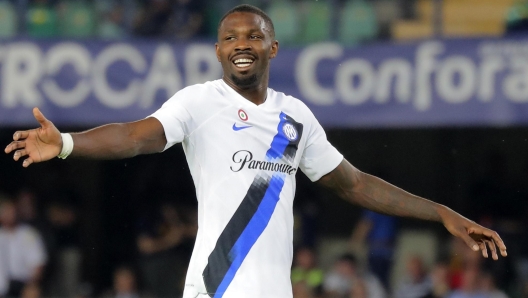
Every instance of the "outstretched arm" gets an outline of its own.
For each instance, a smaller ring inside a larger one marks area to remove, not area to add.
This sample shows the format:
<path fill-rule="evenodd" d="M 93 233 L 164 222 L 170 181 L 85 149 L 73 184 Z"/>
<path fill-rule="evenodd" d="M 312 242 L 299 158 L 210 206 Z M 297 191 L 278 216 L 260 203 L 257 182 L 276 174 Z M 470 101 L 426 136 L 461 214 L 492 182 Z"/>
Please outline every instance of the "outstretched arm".
<path fill-rule="evenodd" d="M 130 157 L 141 154 L 153 153 L 162 151 L 166 143 L 163 125 L 156 118 L 148 118 L 135 122 L 110 124 L 98 127 L 84 132 L 72 134 L 74 145 L 72 156 L 102 159 L 117 159 Z M 33 114 L 41 126 L 35 129 L 15 132 L 13 136 L 13 140 L 4 150 L 8 154 L 14 151 L 13 159 L 18 160 L 25 157 L 22 166 L 27 167 L 33 163 L 42 162 L 54 158 L 62 151 L 62 139 L 59 131 L 52 122 L 45 118 L 38 108 L 33 108 Z"/>
<path fill-rule="evenodd" d="M 338 167 L 320 179 L 318 183 L 332 190 L 342 198 L 360 206 L 377 212 L 396 216 L 411 217 L 419 219 L 442 222 L 449 232 L 465 241 L 468 246 L 476 251 L 480 249 L 484 257 L 488 258 L 487 245 L 491 251 L 493 259 L 498 259 L 496 246 L 498 246 L 502 256 L 507 256 L 506 247 L 500 237 L 495 231 L 485 228 L 466 218 L 445 206 L 411 194 L 378 178 L 360 171 L 344 159 Z"/>

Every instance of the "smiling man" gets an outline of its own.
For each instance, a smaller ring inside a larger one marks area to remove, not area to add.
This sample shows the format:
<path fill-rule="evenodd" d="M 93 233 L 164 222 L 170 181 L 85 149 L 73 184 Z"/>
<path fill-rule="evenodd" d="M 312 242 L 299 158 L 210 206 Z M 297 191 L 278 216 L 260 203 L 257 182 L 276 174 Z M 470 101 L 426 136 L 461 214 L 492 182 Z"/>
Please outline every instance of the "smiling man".
<path fill-rule="evenodd" d="M 309 109 L 299 100 L 268 88 L 270 62 L 278 53 L 279 45 L 274 36 L 273 24 L 267 15 L 255 6 L 240 5 L 227 12 L 219 24 L 216 54 L 223 68 L 223 79 L 188 87 L 178 92 L 150 117 L 136 122 L 105 125 L 82 133 L 62 134 L 35 108 L 33 112 L 42 127 L 32 130 L 15 132 L 13 142 L 6 147 L 5 153 L 14 152 L 14 160 L 24 158 L 23 167 L 56 157 L 65 158 L 70 155 L 94 158 L 125 158 L 137 155 L 160 152 L 177 143 L 182 143 L 195 185 L 198 203 L 199 229 L 185 284 L 184 298 L 207 297 L 236 297 L 281 298 L 292 297 L 290 274 L 292 257 L 293 221 L 292 207 L 295 190 L 295 174 L 299 168 L 312 180 L 330 189 L 344 199 L 362 207 L 388 214 L 441 222 L 454 235 L 463 239 L 472 250 L 480 250 L 485 258 L 490 249 L 493 259 L 498 259 L 497 245 L 502 255 L 506 257 L 506 247 L 497 233 L 478 225 L 446 207 L 408 193 L 382 180 L 362 172 L 351 165 L 327 140 L 323 129 Z"/>

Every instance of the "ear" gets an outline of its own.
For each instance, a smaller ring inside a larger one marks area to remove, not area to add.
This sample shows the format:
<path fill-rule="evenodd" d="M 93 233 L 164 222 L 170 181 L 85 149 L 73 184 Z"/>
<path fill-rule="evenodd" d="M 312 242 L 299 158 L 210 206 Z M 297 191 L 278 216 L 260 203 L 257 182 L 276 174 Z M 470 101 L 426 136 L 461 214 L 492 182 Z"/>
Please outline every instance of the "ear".
<path fill-rule="evenodd" d="M 274 40 L 272 44 L 272 45 L 270 53 L 270 59 L 272 59 L 276 57 L 278 53 L 279 47 L 279 42 L 276 40 Z"/>
<path fill-rule="evenodd" d="M 220 57 L 220 51 L 218 43 L 215 43 L 215 49 L 216 55 L 218 62 L 221 62 Z"/>

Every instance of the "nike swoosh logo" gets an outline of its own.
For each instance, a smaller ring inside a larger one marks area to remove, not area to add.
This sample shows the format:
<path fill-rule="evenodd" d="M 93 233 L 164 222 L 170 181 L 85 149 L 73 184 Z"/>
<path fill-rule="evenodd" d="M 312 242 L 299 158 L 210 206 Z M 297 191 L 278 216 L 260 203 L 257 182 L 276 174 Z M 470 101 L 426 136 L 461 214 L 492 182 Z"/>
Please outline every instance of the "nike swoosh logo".
<path fill-rule="evenodd" d="M 251 125 L 245 126 L 236 126 L 236 123 L 234 123 L 232 127 L 232 128 L 234 131 L 238 131 L 244 129 L 252 127 Z"/>

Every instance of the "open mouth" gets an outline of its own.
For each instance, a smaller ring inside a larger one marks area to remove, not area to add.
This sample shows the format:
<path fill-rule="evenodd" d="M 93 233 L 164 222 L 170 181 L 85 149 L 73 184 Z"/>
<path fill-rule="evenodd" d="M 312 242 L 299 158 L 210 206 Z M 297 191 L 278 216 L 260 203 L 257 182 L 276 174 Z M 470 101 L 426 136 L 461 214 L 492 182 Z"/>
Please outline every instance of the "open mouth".
<path fill-rule="evenodd" d="M 254 61 L 254 59 L 248 58 L 238 58 L 240 59 L 235 59 L 233 62 L 237 68 L 245 68 L 251 66 Z"/>

